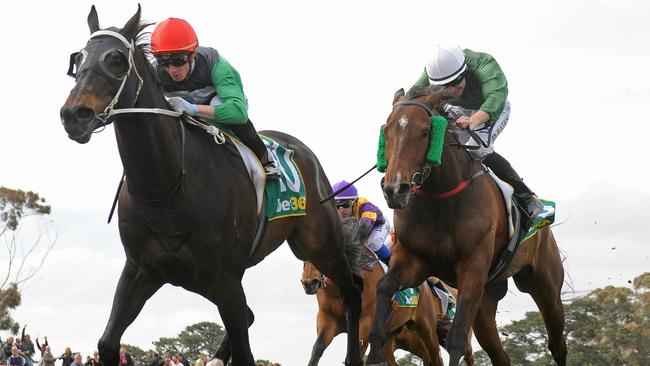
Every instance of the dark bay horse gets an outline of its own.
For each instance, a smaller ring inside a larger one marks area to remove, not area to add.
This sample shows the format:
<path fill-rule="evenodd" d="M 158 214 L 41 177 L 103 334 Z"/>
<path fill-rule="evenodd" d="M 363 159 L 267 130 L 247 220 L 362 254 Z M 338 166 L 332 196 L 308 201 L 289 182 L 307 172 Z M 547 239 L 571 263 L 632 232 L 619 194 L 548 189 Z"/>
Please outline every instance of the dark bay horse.
<path fill-rule="evenodd" d="M 471 325 L 478 340 L 494 365 L 510 365 L 510 361 L 501 344 L 495 321 L 497 303 L 507 292 L 507 278 L 512 276 L 519 290 L 530 294 L 536 303 L 544 320 L 549 340 L 548 346 L 557 364 L 565 366 L 567 349 L 563 334 L 564 324 L 564 311 L 560 296 L 564 273 L 557 246 L 550 228 L 546 227 L 522 244 L 506 271 L 488 284 L 487 280 L 490 269 L 497 263 L 502 249 L 507 245 L 508 229 L 505 204 L 498 187 L 487 174 L 482 174 L 483 168 L 458 142 L 450 131 L 446 131 L 441 165 L 432 167 L 429 173 L 424 167 L 432 126 L 431 115 L 436 113 L 442 97 L 441 91 L 411 90 L 406 97 L 402 89 L 394 95 L 393 109 L 384 128 L 387 168 L 383 185 L 384 195 L 389 206 L 394 209 L 394 220 L 397 240 L 400 244 L 393 252 L 390 269 L 378 285 L 377 308 L 370 341 L 371 350 L 366 365 L 383 364 L 382 346 L 385 336 L 383 320 L 389 309 L 391 296 L 398 289 L 415 286 L 433 274 L 458 289 L 459 294 L 455 319 L 447 340 L 451 365 L 457 365 L 465 350 Z"/>
<path fill-rule="evenodd" d="M 264 133 L 295 152 L 295 161 L 302 172 L 307 194 L 307 215 L 275 220 L 269 223 L 259 247 L 253 253 L 253 241 L 256 231 L 256 197 L 253 185 L 242 161 L 229 143 L 215 145 L 215 139 L 200 128 L 183 123 L 169 111 L 152 67 L 147 60 L 147 47 L 135 45 L 147 25 L 140 22 L 140 8 L 122 29 L 112 28 L 100 30 L 97 13 L 93 5 L 88 18 L 91 36 L 84 49 L 75 56 L 76 72 L 69 70 L 77 81 L 60 112 L 63 125 L 70 138 L 80 143 L 87 143 L 96 129 L 113 122 L 118 147 L 126 178 L 119 197 L 119 231 L 127 258 L 115 294 L 109 320 L 97 347 L 104 364 L 112 366 L 119 363 L 118 351 L 122 334 L 138 315 L 147 300 L 166 282 L 202 295 L 217 306 L 227 332 L 234 366 L 254 366 L 247 330 L 253 319 L 241 283 L 245 269 L 258 263 L 286 240 L 297 258 L 314 263 L 342 289 L 347 318 L 348 343 L 346 365 L 362 365 L 358 341 L 361 279 L 354 276 L 344 252 L 344 233 L 333 202 L 321 206 L 318 199 L 331 192 L 330 184 L 316 156 L 300 141 L 286 134 L 271 131 Z"/>
<path fill-rule="evenodd" d="M 398 366 L 393 352 L 398 349 L 409 351 L 422 359 L 424 366 L 442 366 L 443 362 L 439 355 L 440 348 L 435 326 L 442 316 L 442 303 L 425 282 L 419 286 L 420 291 L 418 307 L 399 307 L 393 310 L 385 325 L 386 339 L 382 350 L 389 366 Z M 338 334 L 345 332 L 345 316 L 341 293 L 334 283 L 320 272 L 312 263 L 305 262 L 301 279 L 305 292 L 311 295 L 315 294 L 318 302 L 317 325 L 317 336 L 308 366 L 317 366 L 324 351 Z M 362 354 L 364 354 L 368 344 L 370 330 L 375 313 L 377 283 L 384 275 L 384 271 L 374 254 L 362 244 L 361 263 L 370 264 L 370 269 L 362 264 L 361 275 L 364 282 L 361 314 L 359 322 L 360 329 L 359 334 Z M 472 347 L 469 343 L 464 358 L 468 366 L 473 365 Z M 455 296 L 455 289 L 450 289 Z"/>

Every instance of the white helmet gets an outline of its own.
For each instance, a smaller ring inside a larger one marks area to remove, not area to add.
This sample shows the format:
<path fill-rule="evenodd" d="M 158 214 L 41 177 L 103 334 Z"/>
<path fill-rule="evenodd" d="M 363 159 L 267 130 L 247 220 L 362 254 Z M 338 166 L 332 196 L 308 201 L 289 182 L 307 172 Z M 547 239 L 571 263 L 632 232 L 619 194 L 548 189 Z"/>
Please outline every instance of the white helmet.
<path fill-rule="evenodd" d="M 466 70 L 466 62 L 463 50 L 458 45 L 448 46 L 442 46 L 438 45 L 435 51 L 432 59 L 427 65 L 425 69 L 430 83 L 432 85 L 442 85 L 450 82 L 454 80 Z"/>

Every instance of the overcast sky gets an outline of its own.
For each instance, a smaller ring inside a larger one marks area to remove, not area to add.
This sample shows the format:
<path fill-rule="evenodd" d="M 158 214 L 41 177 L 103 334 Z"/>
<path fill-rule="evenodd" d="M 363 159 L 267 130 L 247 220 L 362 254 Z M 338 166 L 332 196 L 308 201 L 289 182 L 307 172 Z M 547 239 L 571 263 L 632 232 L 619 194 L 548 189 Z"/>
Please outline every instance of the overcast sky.
<path fill-rule="evenodd" d="M 565 270 L 578 294 L 607 284 L 620 285 L 649 269 L 647 233 L 650 192 L 645 142 L 649 131 L 646 108 L 650 99 L 650 3 L 643 1 L 545 1 L 541 2 L 427 1 L 329 1 L 318 4 L 302 1 L 177 2 L 141 0 L 143 19 L 154 22 L 173 16 L 187 19 L 195 27 L 201 44 L 215 47 L 240 72 L 250 104 L 250 116 L 258 129 L 278 129 L 300 138 L 318 155 L 331 181 L 355 178 L 374 164 L 378 129 L 390 112 L 393 93 L 400 88 L 408 89 L 419 76 L 436 43 L 452 43 L 494 55 L 508 78 L 512 111 L 509 125 L 496 143 L 496 150 L 506 157 L 540 196 L 558 201 L 558 220 L 566 222 L 554 230 L 565 259 Z M 111 126 L 83 146 L 68 139 L 59 121 L 59 110 L 74 82 L 66 75 L 68 55 L 84 47 L 89 35 L 86 19 L 91 1 L 4 3 L 0 23 L 5 50 L 0 58 L 3 81 L 0 105 L 1 186 L 35 191 L 46 197 L 53 209 L 52 219 L 60 233 L 56 248 L 37 277 L 24 289 L 22 306 L 13 314 L 36 338 L 48 335 L 56 354 L 68 346 L 87 355 L 93 351 L 105 325 L 124 257 L 116 225 L 104 223 L 122 170 Z M 267 358 L 290 366 L 306 364 L 315 338 L 316 299 L 304 294 L 298 280 L 302 266 L 284 245 L 245 275 L 244 286 L 257 320 L 250 330 L 252 350 L 256 358 Z M 122 340 L 149 349 L 154 339 L 174 336 L 188 324 L 206 320 L 220 322 L 216 308 L 200 296 L 166 285 L 148 303 Z M 101 27 L 122 26 L 138 8 L 135 1 L 96 1 Z M 528 295 L 519 293 L 511 282 L 510 293 L 501 303 L 497 321 L 502 325 L 536 308 Z M 359 191 L 391 216 L 379 189 L 380 174 L 375 171 L 358 184 Z M 321 365 L 331 365 L 343 361 L 345 338 L 341 335 L 326 352 Z"/>

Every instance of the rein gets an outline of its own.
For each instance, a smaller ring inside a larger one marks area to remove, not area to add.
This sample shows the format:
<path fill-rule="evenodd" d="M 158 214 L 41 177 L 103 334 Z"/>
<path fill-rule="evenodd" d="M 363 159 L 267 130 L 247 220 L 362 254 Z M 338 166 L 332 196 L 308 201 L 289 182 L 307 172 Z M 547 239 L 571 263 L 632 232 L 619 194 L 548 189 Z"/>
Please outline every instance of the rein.
<path fill-rule="evenodd" d="M 411 187 L 411 193 L 418 195 L 422 197 L 433 199 L 444 199 L 452 197 L 458 194 L 468 187 L 471 182 L 476 178 L 484 174 L 485 174 L 485 170 L 480 170 L 467 179 L 463 181 L 456 187 L 448 191 L 440 193 L 433 193 L 427 192 L 423 190 L 418 187 Z"/>

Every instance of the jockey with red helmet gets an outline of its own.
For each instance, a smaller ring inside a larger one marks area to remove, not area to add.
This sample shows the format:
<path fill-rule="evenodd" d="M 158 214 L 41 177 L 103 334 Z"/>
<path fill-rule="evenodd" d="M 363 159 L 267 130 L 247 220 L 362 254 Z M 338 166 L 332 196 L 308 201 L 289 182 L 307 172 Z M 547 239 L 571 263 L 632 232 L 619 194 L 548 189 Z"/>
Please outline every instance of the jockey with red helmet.
<path fill-rule="evenodd" d="M 157 25 L 152 34 L 151 41 L 151 50 L 157 62 L 156 65 L 159 79 L 171 107 L 178 111 L 210 120 L 216 123 L 225 125 L 236 134 L 239 139 L 254 152 L 264 167 L 267 178 L 276 179 L 280 177 L 280 173 L 273 159 L 269 157 L 265 146 L 248 117 L 247 100 L 243 91 L 243 86 L 239 73 L 213 48 L 200 46 L 195 31 L 186 20 L 175 18 L 168 18 Z"/>
<path fill-rule="evenodd" d="M 353 216 L 359 220 L 359 234 L 362 240 L 366 241 L 366 246 L 374 252 L 387 265 L 392 251 L 385 245 L 386 239 L 390 232 L 390 225 L 386 220 L 379 208 L 370 202 L 366 198 L 358 196 L 358 190 L 351 184 L 348 188 L 339 193 L 335 197 L 335 202 L 338 213 L 341 218 Z M 350 184 L 344 180 L 335 184 L 332 188 L 334 192 Z"/>

